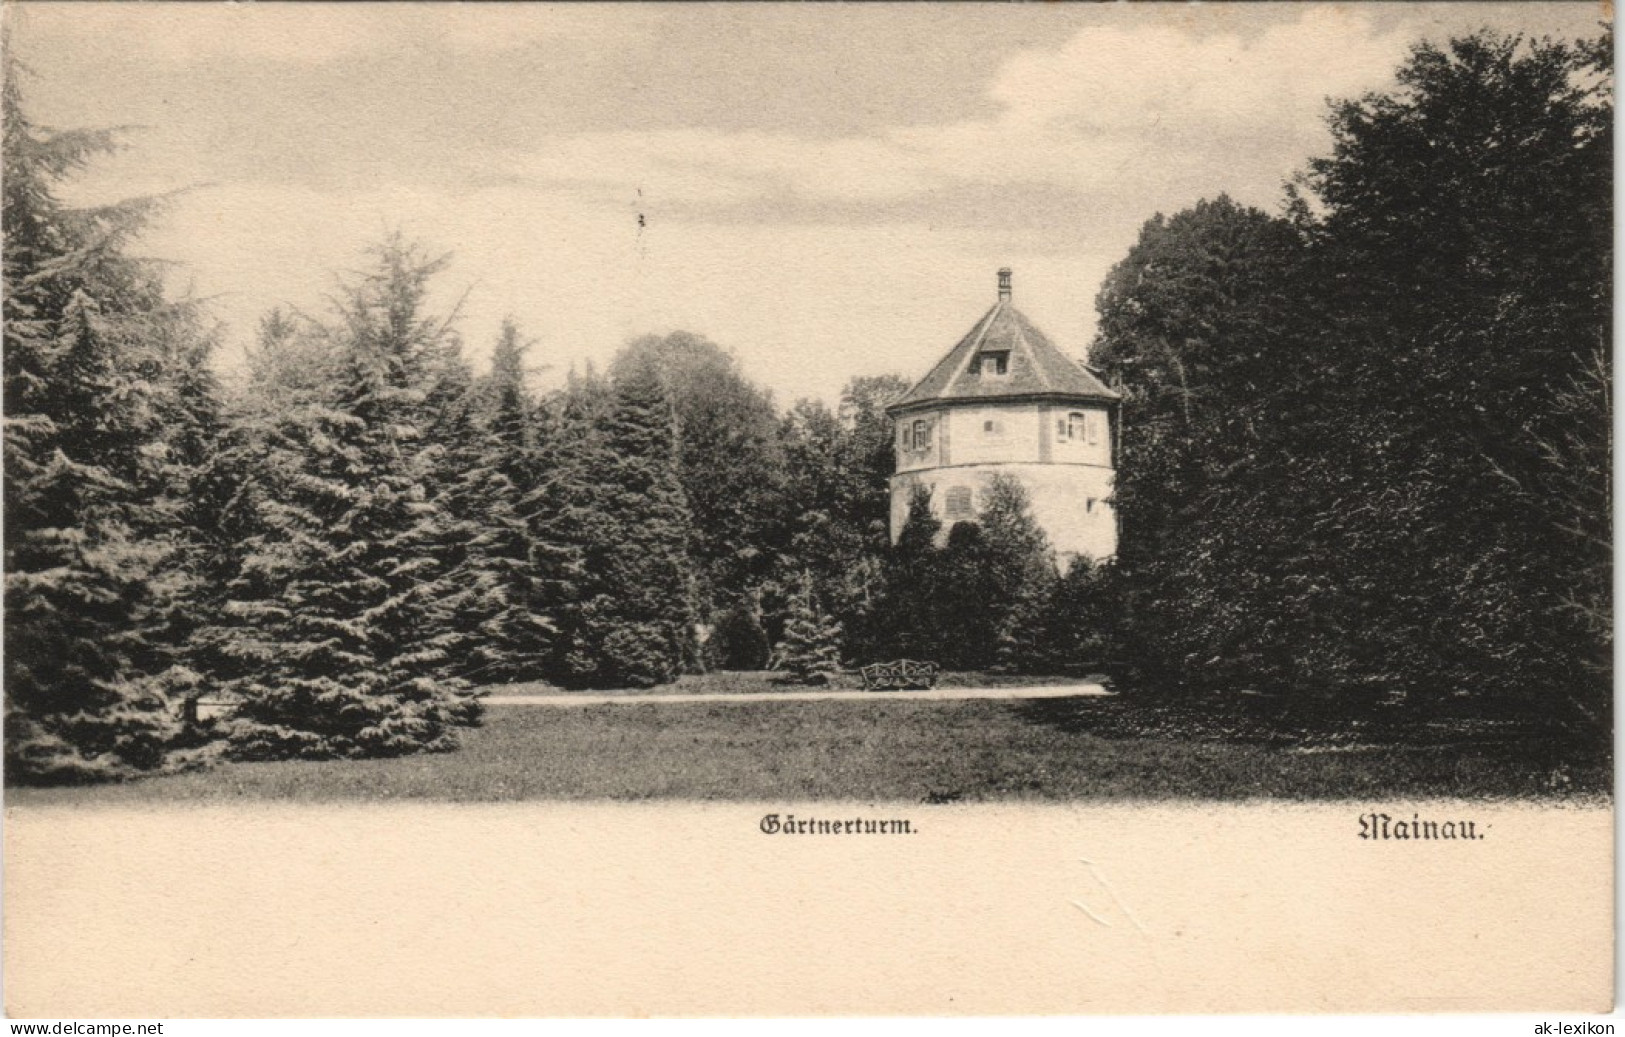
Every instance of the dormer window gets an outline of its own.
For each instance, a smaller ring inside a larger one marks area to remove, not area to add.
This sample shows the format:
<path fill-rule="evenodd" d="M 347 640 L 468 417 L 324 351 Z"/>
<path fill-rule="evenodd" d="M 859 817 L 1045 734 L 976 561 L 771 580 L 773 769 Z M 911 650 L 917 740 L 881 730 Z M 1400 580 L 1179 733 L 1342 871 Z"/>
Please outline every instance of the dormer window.
<path fill-rule="evenodd" d="M 996 377 L 1008 375 L 1008 352 L 988 352 L 980 354 L 977 358 L 975 374 L 986 377 Z"/>

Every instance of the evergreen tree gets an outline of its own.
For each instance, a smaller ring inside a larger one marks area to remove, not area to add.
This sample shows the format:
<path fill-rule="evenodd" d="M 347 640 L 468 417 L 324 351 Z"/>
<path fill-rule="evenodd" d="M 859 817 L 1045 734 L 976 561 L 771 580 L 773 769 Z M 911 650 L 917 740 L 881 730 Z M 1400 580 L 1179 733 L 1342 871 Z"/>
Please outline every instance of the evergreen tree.
<path fill-rule="evenodd" d="M 589 368 L 584 377 L 571 370 L 565 389 L 540 402 L 535 413 L 535 446 L 531 453 L 533 477 L 519 504 L 526 530 L 528 578 L 536 598 L 556 605 L 554 636 L 543 658 L 543 673 L 549 680 L 568 681 L 572 678 L 564 662 L 566 613 L 576 608 L 587 592 L 588 573 L 585 560 L 601 506 L 598 480 L 608 459 L 604 432 L 613 402 L 611 386 Z"/>
<path fill-rule="evenodd" d="M 591 376 L 574 389 L 562 412 L 563 429 L 539 490 L 534 541 L 549 557 L 538 560 L 545 584 L 559 599 L 559 635 L 552 668 L 554 678 L 569 685 L 643 687 L 668 682 L 696 661 L 694 576 L 687 553 L 691 521 L 678 465 L 675 419 L 659 378 L 649 370 L 630 370 L 606 391 Z"/>
<path fill-rule="evenodd" d="M 995 476 L 983 494 L 979 520 L 988 545 L 988 582 L 990 594 L 984 605 L 993 626 L 993 664 L 1010 672 L 1045 672 L 1049 656 L 1042 625 L 1057 581 L 1056 560 L 1046 535 L 1031 515 L 1029 497 L 1020 483 L 1006 475 Z"/>
<path fill-rule="evenodd" d="M 4 156 L 5 651 L 6 773 L 10 782 L 114 778 L 164 765 L 179 733 L 180 701 L 194 684 L 182 647 L 195 614 L 186 607 L 197 580 L 185 525 L 188 491 L 210 448 L 211 383 L 206 375 L 183 376 L 205 358 L 210 343 L 193 306 L 166 302 L 156 270 L 124 255 L 124 245 L 154 207 L 146 200 L 86 210 L 66 207 L 56 197 L 58 185 L 114 141 L 108 133 L 47 133 L 36 128 L 21 108 L 16 67 L 7 61 L 3 90 Z"/>
<path fill-rule="evenodd" d="M 811 574 L 804 574 L 800 579 L 785 626 L 784 636 L 775 647 L 775 655 L 780 665 L 801 683 L 822 684 L 840 670 L 841 625 L 819 607 Z"/>
<path fill-rule="evenodd" d="M 501 661 L 490 676 L 532 680 L 543 673 L 557 630 L 552 607 L 534 573 L 535 545 L 531 542 L 524 500 L 537 480 L 538 429 L 536 403 L 526 387 L 524 357 L 530 345 L 513 321 L 505 321 L 494 355 L 489 385 L 493 395 L 486 419 L 486 442 L 490 453 L 489 468 L 500 485 L 493 490 L 493 511 L 486 535 L 491 540 L 485 549 L 498 573 L 499 604 L 484 625 Z"/>
<path fill-rule="evenodd" d="M 770 575 L 777 557 L 770 531 L 781 510 L 785 469 L 772 397 L 743 376 L 733 355 L 706 339 L 683 331 L 664 336 L 646 336 L 629 342 L 617 355 L 609 373 L 616 381 L 635 376 L 657 378 L 673 409 L 677 434 L 676 454 L 683 488 L 692 517 L 689 553 L 693 563 L 702 613 L 721 612 L 723 604 L 751 591 Z"/>
<path fill-rule="evenodd" d="M 752 595 L 741 599 L 723 612 L 716 623 L 707 646 L 716 665 L 724 669 L 743 670 L 757 670 L 767 665 L 770 652 L 770 643 L 762 620 L 760 602 Z"/>
<path fill-rule="evenodd" d="M 930 490 L 921 484 L 911 489 L 907 516 L 896 543 L 886 557 L 884 595 L 878 610 L 883 637 L 881 641 L 885 654 L 927 661 L 941 661 L 942 612 L 940 554 L 936 544 L 942 525 L 932 512 Z"/>
<path fill-rule="evenodd" d="M 853 378 L 844 389 L 838 414 L 816 401 L 800 401 L 783 420 L 780 433 L 787 472 L 785 504 L 780 528 L 772 540 L 782 554 L 781 571 L 790 573 L 811 572 L 816 579 L 820 598 L 846 630 L 846 652 L 854 658 L 875 658 L 885 653 L 881 635 L 887 624 L 877 611 L 885 589 L 886 559 L 889 555 L 890 477 L 893 471 L 892 424 L 883 407 L 908 389 L 908 383 L 894 375 Z"/>
<path fill-rule="evenodd" d="M 523 501 L 534 458 L 530 402 L 523 383 L 522 356 L 525 345 L 513 321 L 507 321 L 497 344 L 491 376 L 476 391 L 459 359 L 441 366 L 443 387 L 429 398 L 445 400 L 430 436 L 439 446 L 440 494 L 437 500 L 447 516 L 441 562 L 458 594 L 447 603 L 453 610 L 452 624 L 464 637 L 457 668 L 459 676 L 484 682 L 539 678 L 544 670 L 556 628 L 531 567 L 531 545 Z"/>
<path fill-rule="evenodd" d="M 197 629 L 188 643 L 193 664 L 214 686 L 225 686 L 253 671 L 254 660 L 234 657 L 226 648 L 234 636 L 231 626 L 220 623 L 235 582 L 249 556 L 252 541 L 263 534 L 266 509 L 282 495 L 302 450 L 300 432 L 316 421 L 338 375 L 336 344 L 318 324 L 277 308 L 261 318 L 257 342 L 246 351 L 246 375 L 241 384 L 223 395 L 221 412 L 222 430 L 201 484 L 212 519 L 204 525 L 213 541 L 206 581 L 212 618 Z"/>
<path fill-rule="evenodd" d="M 926 586 L 931 587 L 931 608 L 922 615 L 930 626 L 922 632 L 922 641 L 936 645 L 929 659 L 954 670 L 981 670 L 993 664 L 1002 613 L 993 600 L 996 596 L 994 546 L 978 521 L 959 521 L 951 526 L 943 547 L 937 554 Z"/>
<path fill-rule="evenodd" d="M 259 532 L 248 538 L 242 567 L 230 586 L 229 623 L 212 634 L 222 654 L 238 663 L 243 673 L 227 685 L 243 700 L 228 728 L 231 752 L 242 758 L 385 756 L 455 747 L 455 727 L 478 719 L 478 703 L 451 672 L 460 637 L 450 624 L 458 596 L 436 551 L 446 540 L 447 517 L 430 494 L 438 455 L 427 438 L 429 374 L 450 333 L 444 323 L 423 314 L 428 279 L 442 266 L 395 239 L 377 250 L 377 268 L 345 292 L 334 324 L 322 330 L 337 344 L 340 377 L 329 399 L 311 399 L 279 416 L 261 466 L 265 492 L 257 496 Z"/>

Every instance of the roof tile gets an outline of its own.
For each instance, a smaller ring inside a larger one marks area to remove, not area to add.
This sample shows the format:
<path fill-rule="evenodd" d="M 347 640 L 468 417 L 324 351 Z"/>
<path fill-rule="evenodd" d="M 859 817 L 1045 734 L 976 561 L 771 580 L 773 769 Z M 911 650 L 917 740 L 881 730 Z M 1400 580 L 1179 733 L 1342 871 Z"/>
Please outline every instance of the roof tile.
<path fill-rule="evenodd" d="M 888 409 L 895 410 L 926 402 L 1036 396 L 1070 396 L 1115 402 L 1120 396 L 1079 364 L 1067 357 L 1027 318 L 1015 309 L 1007 297 L 1001 297 L 960 342 L 918 383 Z M 972 372 L 974 357 L 990 353 L 1007 353 L 1007 373 L 1001 376 L 986 376 Z"/>

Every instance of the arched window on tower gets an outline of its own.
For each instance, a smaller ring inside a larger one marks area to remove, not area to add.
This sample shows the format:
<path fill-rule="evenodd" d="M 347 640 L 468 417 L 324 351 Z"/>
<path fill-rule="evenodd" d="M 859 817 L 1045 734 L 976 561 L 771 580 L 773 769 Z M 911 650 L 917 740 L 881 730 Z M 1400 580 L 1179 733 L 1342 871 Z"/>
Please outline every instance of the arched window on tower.
<path fill-rule="evenodd" d="M 931 427 L 930 423 L 924 419 L 916 419 L 912 424 L 912 433 L 911 448 L 918 451 L 928 449 L 930 445 Z"/>
<path fill-rule="evenodd" d="M 1086 434 L 1085 428 L 1087 422 L 1086 415 L 1082 412 L 1071 412 L 1067 417 L 1065 423 L 1065 432 L 1062 438 L 1068 441 L 1083 441 Z"/>

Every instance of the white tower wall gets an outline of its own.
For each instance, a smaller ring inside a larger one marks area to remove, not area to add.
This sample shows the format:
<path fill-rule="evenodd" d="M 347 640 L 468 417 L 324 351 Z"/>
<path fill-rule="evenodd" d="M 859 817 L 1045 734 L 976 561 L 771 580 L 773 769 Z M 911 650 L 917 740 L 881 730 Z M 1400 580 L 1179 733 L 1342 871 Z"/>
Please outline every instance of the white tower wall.
<path fill-rule="evenodd" d="M 990 483 L 1001 474 L 1015 479 L 1027 492 L 1031 514 L 1063 561 L 1081 555 L 1100 561 L 1115 556 L 1119 532 L 1112 504 L 1115 456 L 1113 420 L 1121 397 L 1085 367 L 1065 355 L 1013 305 L 1010 268 L 998 270 L 998 301 L 925 376 L 887 409 L 895 424 L 896 475 L 891 479 L 891 535 L 894 543 L 904 526 L 914 489 L 924 486 L 932 491 L 932 507 L 946 538 L 954 523 L 978 520 Z"/>
<path fill-rule="evenodd" d="M 1063 561 L 1081 555 L 1100 561 L 1116 555 L 1117 519 L 1110 502 L 1114 481 L 1109 410 L 1097 402 L 986 402 L 921 409 L 897 417 L 897 474 L 891 480 L 891 534 L 894 542 L 906 521 L 910 499 L 916 485 L 931 489 L 933 513 L 943 524 L 943 538 L 955 522 L 977 519 L 991 479 L 1001 474 L 1015 478 L 1028 492 L 1032 514 Z M 919 430 L 925 430 L 925 442 L 919 442 Z"/>

